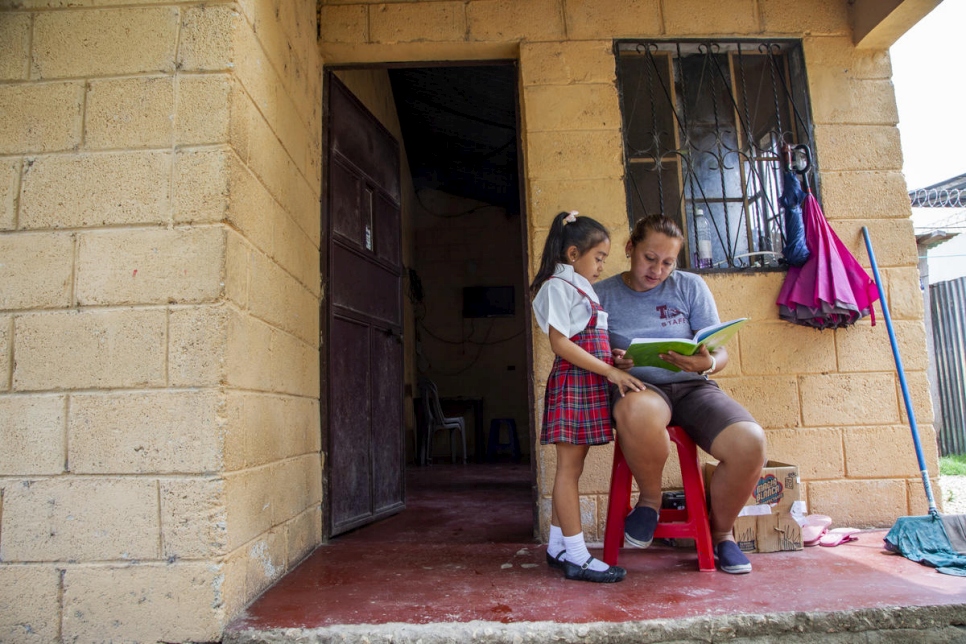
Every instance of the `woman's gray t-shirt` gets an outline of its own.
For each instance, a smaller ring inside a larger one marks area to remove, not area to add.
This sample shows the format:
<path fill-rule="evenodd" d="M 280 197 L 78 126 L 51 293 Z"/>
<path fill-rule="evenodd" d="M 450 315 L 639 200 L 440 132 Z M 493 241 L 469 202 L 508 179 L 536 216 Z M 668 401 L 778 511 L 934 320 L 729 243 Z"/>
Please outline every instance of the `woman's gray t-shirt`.
<path fill-rule="evenodd" d="M 692 338 L 697 330 L 720 322 L 712 294 L 702 277 L 675 269 L 664 282 L 649 291 L 637 292 L 628 287 L 619 274 L 596 283 L 594 287 L 602 307 L 608 314 L 609 337 L 612 348 L 626 349 L 633 338 Z M 697 373 L 676 372 L 654 367 L 635 367 L 630 371 L 634 376 L 646 382 L 661 384 L 704 378 Z"/>

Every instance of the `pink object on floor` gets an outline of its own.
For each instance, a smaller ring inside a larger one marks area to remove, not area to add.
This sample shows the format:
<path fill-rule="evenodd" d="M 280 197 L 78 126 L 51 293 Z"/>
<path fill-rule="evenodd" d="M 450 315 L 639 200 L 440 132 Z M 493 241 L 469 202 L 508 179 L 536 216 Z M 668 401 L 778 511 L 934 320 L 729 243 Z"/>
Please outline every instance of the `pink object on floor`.
<path fill-rule="evenodd" d="M 854 535 L 860 531 L 856 528 L 837 528 L 829 531 L 819 540 L 819 545 L 829 547 L 834 547 L 848 542 L 857 540 L 859 538 Z"/>
<path fill-rule="evenodd" d="M 804 546 L 813 546 L 818 545 L 819 541 L 828 531 L 828 526 L 830 526 L 832 521 L 830 517 L 825 515 L 813 514 L 805 517 L 802 527 L 802 538 Z"/>

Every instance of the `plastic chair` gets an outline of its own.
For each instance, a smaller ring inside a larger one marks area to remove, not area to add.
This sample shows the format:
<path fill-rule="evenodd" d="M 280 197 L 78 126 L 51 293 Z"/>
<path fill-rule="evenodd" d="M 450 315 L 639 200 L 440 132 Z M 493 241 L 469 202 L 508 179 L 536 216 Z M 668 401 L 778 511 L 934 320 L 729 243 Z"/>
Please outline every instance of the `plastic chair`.
<path fill-rule="evenodd" d="M 506 449 L 510 450 L 511 457 L 513 462 L 519 462 L 521 459 L 521 452 L 518 439 L 516 424 L 514 418 L 493 418 L 490 424 L 488 441 L 487 446 L 487 460 L 494 461 L 499 451 Z M 507 429 L 507 441 L 501 441 L 501 427 L 505 425 Z"/>
<path fill-rule="evenodd" d="M 654 537 L 664 539 L 693 538 L 697 549 L 699 571 L 715 571 L 715 566 L 703 477 L 695 445 L 680 426 L 668 426 L 667 430 L 672 441 L 676 443 L 683 482 L 685 501 L 685 509 L 661 509 Z M 624 545 L 624 531 L 626 517 L 632 509 L 630 505 L 632 474 L 616 440 L 604 540 L 603 561 L 609 565 L 616 565 L 620 548 Z"/>
<path fill-rule="evenodd" d="M 465 421 L 463 417 L 448 417 L 444 416 L 439 400 L 437 387 L 431 380 L 421 379 L 419 384 L 426 422 L 426 438 L 424 442 L 426 451 L 426 461 L 431 463 L 433 455 L 433 438 L 435 433 L 440 430 L 448 430 L 452 457 L 452 462 L 456 464 L 456 444 L 453 437 L 454 432 L 459 431 L 462 444 L 462 461 L 465 465 L 467 461 Z"/>

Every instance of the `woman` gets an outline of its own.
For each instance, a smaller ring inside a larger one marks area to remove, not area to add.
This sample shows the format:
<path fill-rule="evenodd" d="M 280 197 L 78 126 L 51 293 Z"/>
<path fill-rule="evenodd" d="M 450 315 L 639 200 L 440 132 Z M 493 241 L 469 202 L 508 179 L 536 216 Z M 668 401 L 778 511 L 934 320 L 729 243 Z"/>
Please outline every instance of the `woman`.
<path fill-rule="evenodd" d="M 672 424 L 681 426 L 696 444 L 720 462 L 711 481 L 710 497 L 712 542 L 720 570 L 733 574 L 750 573 L 752 564 L 736 545 L 732 532 L 736 517 L 756 486 L 765 458 L 765 433 L 751 415 L 707 377 L 724 370 L 729 360 L 726 348 L 718 348 L 712 355 L 704 346 L 692 356 L 662 353 L 661 358 L 681 368 L 680 373 L 654 367 L 631 368 L 633 363 L 622 356 L 632 337 L 693 338 L 694 331 L 720 322 L 712 294 L 699 275 L 674 270 L 685 237 L 675 222 L 661 215 L 650 215 L 638 221 L 625 248 L 631 263 L 630 270 L 598 283 L 596 290 L 609 319 L 609 335 L 617 367 L 626 368 L 646 385 L 646 390 L 613 397 L 613 413 L 619 444 L 641 491 L 636 506 L 626 519 L 625 542 L 646 549 L 652 541 L 662 497 L 662 472 L 671 448 L 665 426 Z"/>

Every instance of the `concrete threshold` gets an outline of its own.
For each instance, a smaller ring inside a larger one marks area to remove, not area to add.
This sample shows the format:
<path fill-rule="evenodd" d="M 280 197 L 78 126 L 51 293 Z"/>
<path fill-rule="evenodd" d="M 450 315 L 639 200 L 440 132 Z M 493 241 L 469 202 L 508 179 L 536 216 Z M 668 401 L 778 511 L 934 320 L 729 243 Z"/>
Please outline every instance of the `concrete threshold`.
<path fill-rule="evenodd" d="M 504 623 L 480 621 L 460 623 L 410 624 L 403 623 L 339 625 L 317 628 L 248 629 L 226 633 L 223 644 L 448 644 L 456 642 L 478 644 L 533 644 L 550 642 L 579 644 L 742 643 L 790 642 L 823 644 L 916 642 L 925 644 L 966 643 L 966 604 L 952 605 L 893 607 L 810 613 L 790 612 L 755 615 L 735 615 L 621 622 L 567 623 L 541 622 Z"/>

